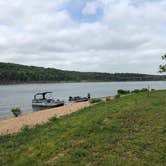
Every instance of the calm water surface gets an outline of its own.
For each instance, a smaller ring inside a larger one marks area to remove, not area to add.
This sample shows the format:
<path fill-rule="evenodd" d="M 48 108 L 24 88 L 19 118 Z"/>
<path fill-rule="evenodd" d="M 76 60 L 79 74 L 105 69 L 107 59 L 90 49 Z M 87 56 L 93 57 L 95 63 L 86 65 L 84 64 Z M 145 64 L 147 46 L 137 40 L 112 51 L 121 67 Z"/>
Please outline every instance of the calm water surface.
<path fill-rule="evenodd" d="M 13 117 L 13 116 L 10 110 L 14 107 L 20 107 L 22 110 L 24 114 L 28 113 L 33 111 L 31 104 L 31 102 L 35 93 L 46 91 L 50 91 L 54 92 L 53 97 L 61 99 L 67 102 L 69 96 L 86 96 L 88 92 L 91 93 L 91 97 L 96 97 L 111 96 L 116 94 L 118 89 L 122 89 L 131 90 L 136 89 L 147 88 L 149 84 L 151 88 L 158 89 L 166 89 L 166 81 L 159 81 L 155 82 L 151 81 L 153 82 L 111 82 L 89 83 L 63 83 L 41 84 L 34 84 L 12 85 L 4 85 L 0 86 L 0 118 L 2 118 Z"/>

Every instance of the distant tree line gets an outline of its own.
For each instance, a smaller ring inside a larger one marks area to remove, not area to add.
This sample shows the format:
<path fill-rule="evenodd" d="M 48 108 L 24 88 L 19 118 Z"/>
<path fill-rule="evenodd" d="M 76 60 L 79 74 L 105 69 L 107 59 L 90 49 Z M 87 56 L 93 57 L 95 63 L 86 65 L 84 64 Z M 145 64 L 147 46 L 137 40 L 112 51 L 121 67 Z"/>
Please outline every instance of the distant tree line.
<path fill-rule="evenodd" d="M 68 82 L 93 81 L 149 81 L 166 80 L 166 76 L 160 75 L 154 75 L 126 73 L 117 73 L 113 74 L 109 73 L 89 72 L 84 72 L 70 71 L 60 70 L 52 68 L 47 68 L 31 66 L 26 66 L 17 64 L 7 63 L 0 63 L 0 82 L 1 84 L 12 83 L 21 83 L 42 82 L 58 82 L 63 81 Z"/>

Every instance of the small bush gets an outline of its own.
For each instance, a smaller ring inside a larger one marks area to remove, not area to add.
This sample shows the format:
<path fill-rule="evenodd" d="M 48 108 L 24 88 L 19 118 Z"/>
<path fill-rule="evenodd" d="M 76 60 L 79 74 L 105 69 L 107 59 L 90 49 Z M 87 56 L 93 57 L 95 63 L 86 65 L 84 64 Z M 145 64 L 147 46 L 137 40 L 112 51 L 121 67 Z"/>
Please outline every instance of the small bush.
<path fill-rule="evenodd" d="M 26 133 L 28 132 L 30 128 L 29 127 L 28 125 L 23 125 L 21 129 L 21 132 Z"/>
<path fill-rule="evenodd" d="M 58 117 L 54 116 L 55 117 L 52 117 L 48 120 L 51 122 L 58 122 L 59 118 L 58 120 Z"/>
<path fill-rule="evenodd" d="M 116 99 L 120 98 L 120 94 L 116 94 L 118 95 L 115 95 L 115 99 Z"/>
<path fill-rule="evenodd" d="M 81 158 L 86 157 L 86 153 L 84 151 L 78 150 L 74 153 L 74 156 L 77 158 Z"/>
<path fill-rule="evenodd" d="M 91 103 L 97 103 L 103 101 L 99 98 L 93 98 L 95 99 L 91 99 L 90 102 Z"/>
<path fill-rule="evenodd" d="M 118 94 L 123 95 L 130 93 L 130 91 L 128 90 L 119 89 L 117 92 Z"/>
<path fill-rule="evenodd" d="M 147 88 L 143 88 L 139 91 L 143 92 L 147 92 L 149 90 Z"/>
<path fill-rule="evenodd" d="M 110 97 L 106 97 L 106 101 L 111 101 L 111 98 Z"/>
<path fill-rule="evenodd" d="M 135 89 L 131 92 L 134 93 L 139 93 L 141 91 L 139 89 Z"/>
<path fill-rule="evenodd" d="M 25 140 L 28 139 L 29 136 L 31 132 L 32 131 L 28 125 L 23 125 L 20 130 L 20 134 Z"/>
<path fill-rule="evenodd" d="M 21 109 L 17 107 L 18 108 L 13 108 L 11 111 L 14 115 L 16 117 L 20 115 L 21 113 Z"/>
<path fill-rule="evenodd" d="M 141 88 L 143 89 L 135 89 L 131 92 L 133 93 L 146 92 L 150 91 L 146 88 Z"/>

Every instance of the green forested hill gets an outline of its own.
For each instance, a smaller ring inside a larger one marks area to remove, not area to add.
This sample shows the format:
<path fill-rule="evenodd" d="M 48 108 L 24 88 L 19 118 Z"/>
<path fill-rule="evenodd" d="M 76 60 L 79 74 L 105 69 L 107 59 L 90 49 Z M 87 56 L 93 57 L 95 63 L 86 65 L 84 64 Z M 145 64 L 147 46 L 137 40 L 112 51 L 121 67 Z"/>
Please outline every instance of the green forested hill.
<path fill-rule="evenodd" d="M 47 68 L 31 66 L 26 66 L 17 64 L 7 63 L 0 63 L 0 82 L 1 84 L 8 83 L 20 83 L 41 82 L 50 82 L 71 81 L 75 82 L 84 81 L 140 81 L 161 80 L 166 80 L 166 76 L 157 75 L 153 75 L 126 73 L 117 73 L 113 74 L 109 73 L 87 72 L 66 71 L 52 68 Z"/>

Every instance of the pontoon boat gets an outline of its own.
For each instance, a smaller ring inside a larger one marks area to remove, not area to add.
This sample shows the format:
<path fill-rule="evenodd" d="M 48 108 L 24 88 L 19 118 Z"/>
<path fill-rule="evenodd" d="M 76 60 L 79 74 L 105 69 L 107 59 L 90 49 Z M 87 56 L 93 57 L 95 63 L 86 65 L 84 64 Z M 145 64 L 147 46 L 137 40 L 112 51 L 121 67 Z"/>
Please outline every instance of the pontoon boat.
<path fill-rule="evenodd" d="M 53 93 L 51 92 L 45 92 L 41 93 L 38 93 L 34 95 L 34 99 L 32 101 L 32 106 L 34 107 L 49 108 L 55 107 L 62 106 L 64 105 L 64 101 L 58 99 L 56 100 L 52 98 L 46 98 L 46 95 L 51 94 Z"/>

